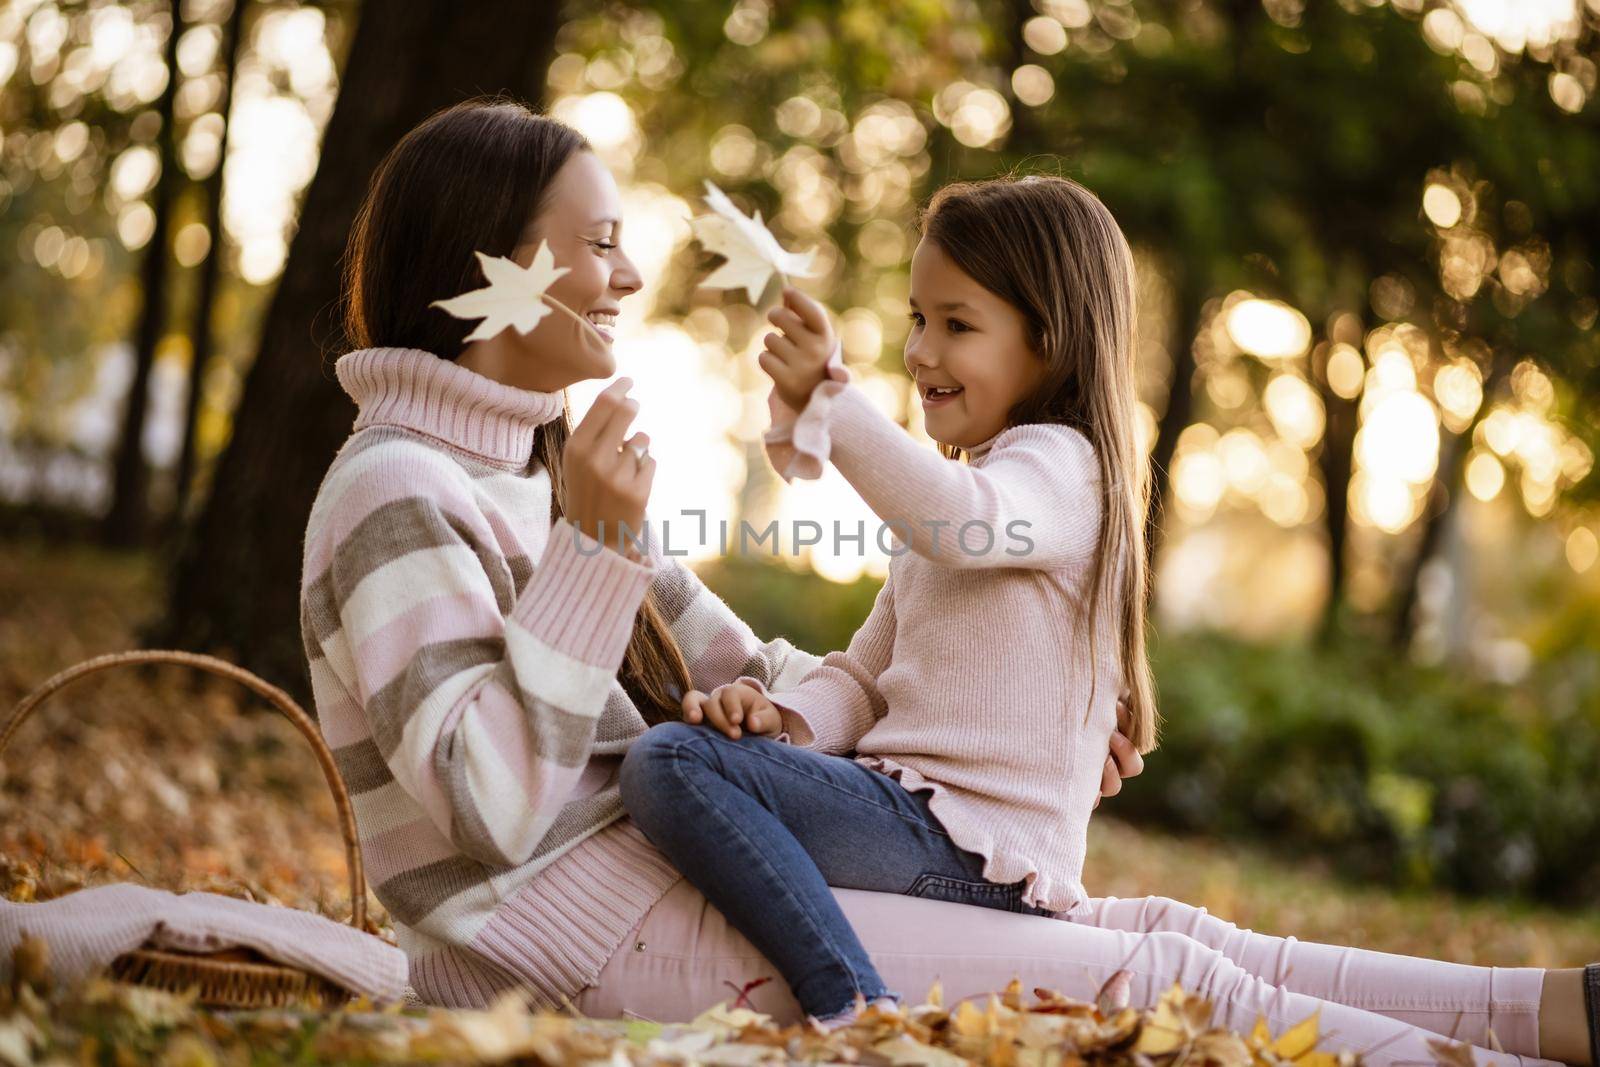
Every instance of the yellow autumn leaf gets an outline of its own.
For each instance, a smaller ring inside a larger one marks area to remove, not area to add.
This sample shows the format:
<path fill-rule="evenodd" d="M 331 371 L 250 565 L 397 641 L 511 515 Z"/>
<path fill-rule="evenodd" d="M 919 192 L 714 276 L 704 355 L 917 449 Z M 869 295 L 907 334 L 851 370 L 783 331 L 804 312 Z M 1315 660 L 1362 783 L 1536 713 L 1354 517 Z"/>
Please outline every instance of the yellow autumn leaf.
<path fill-rule="evenodd" d="M 1174 1028 L 1163 1027 L 1152 1023 L 1144 1027 L 1134 1048 L 1135 1052 L 1150 1056 L 1165 1055 L 1176 1051 L 1184 1045 L 1184 1035 Z"/>
<path fill-rule="evenodd" d="M 1175 983 L 1169 990 L 1162 995 L 1153 1013 L 1144 1025 L 1134 1051 L 1154 1056 L 1170 1053 L 1182 1047 L 1188 1039 L 1188 1028 L 1185 1020 L 1184 1007 L 1186 995 L 1181 987 Z"/>
<path fill-rule="evenodd" d="M 217 1058 L 212 1047 L 195 1034 L 184 1033 L 178 1035 L 168 1044 L 162 1062 L 169 1067 L 217 1067 Z"/>
<path fill-rule="evenodd" d="M 968 1061 L 954 1053 L 918 1041 L 908 1035 L 903 1034 L 879 1042 L 871 1046 L 873 1051 L 887 1058 L 889 1067 L 898 1067 L 914 1065 L 921 1067 L 968 1067 Z"/>
<path fill-rule="evenodd" d="M 1197 1037 L 1188 1055 L 1196 1062 L 1216 1067 L 1251 1067 L 1253 1057 L 1249 1047 L 1243 1038 L 1238 1035 L 1222 1031 L 1211 1031 Z"/>
<path fill-rule="evenodd" d="M 1065 1056 L 1059 1048 L 1022 1048 L 1017 1051 L 1015 1067 L 1063 1067 Z"/>
<path fill-rule="evenodd" d="M 1057 1014 L 1027 1013 L 1020 1017 L 1015 1039 L 1025 1049 L 1042 1049 L 1057 1046 L 1067 1039 L 1075 1021 L 1070 1017 Z"/>
<path fill-rule="evenodd" d="M 723 1002 L 703 1012 L 689 1024 L 689 1028 L 695 1030 L 706 1030 L 723 1033 L 736 1033 L 750 1026 L 767 1026 L 771 1021 L 771 1017 L 745 1008 L 731 1008 L 727 1002 Z"/>
<path fill-rule="evenodd" d="M 1339 1061 L 1338 1056 L 1327 1052 L 1314 1050 L 1306 1053 L 1295 1060 L 1297 1067 L 1338 1067 Z"/>
<path fill-rule="evenodd" d="M 986 1035 L 990 1032 L 993 1020 L 990 1014 L 976 1007 L 971 1000 L 961 1002 L 951 1022 L 951 1029 L 960 1036 L 973 1037 Z"/>
<path fill-rule="evenodd" d="M 1320 1011 L 1316 1011 L 1309 1017 L 1282 1034 L 1270 1048 L 1272 1053 L 1282 1059 L 1297 1060 L 1313 1049 L 1317 1043 L 1319 1032 Z"/>
<path fill-rule="evenodd" d="M 487 1010 L 464 1010 L 435 1014 L 436 1023 L 418 1044 L 419 1048 L 450 1055 L 492 1060 L 507 1059 L 523 1051 L 527 1030 L 528 1011 L 520 996 L 508 991 Z"/>

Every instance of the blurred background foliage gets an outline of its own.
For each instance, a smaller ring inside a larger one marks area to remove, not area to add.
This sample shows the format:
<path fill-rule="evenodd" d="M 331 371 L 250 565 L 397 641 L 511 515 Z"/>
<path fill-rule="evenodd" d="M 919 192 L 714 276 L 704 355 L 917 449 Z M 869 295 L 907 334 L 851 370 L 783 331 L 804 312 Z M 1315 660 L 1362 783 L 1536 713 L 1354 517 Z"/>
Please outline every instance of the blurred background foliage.
<path fill-rule="evenodd" d="M 785 487 L 761 456 L 766 390 L 751 355 L 764 331 L 753 308 L 696 286 L 708 263 L 687 238 L 704 179 L 714 180 L 827 268 L 812 288 L 834 308 L 851 369 L 888 414 L 925 436 L 900 357 L 917 208 L 943 181 L 1021 170 L 1069 174 L 1099 192 L 1121 221 L 1139 258 L 1141 415 L 1157 478 L 1155 648 L 1167 740 L 1118 808 L 1183 831 L 1261 836 L 1396 884 L 1571 899 L 1594 877 L 1600 849 L 1600 530 L 1594 452 L 1600 445 L 1600 106 L 1600 0 L 821 0 L 527 5 L 519 0 L 294 3 L 278 0 L 4 0 L 0 28 L 0 530 L 12 541 L 96 539 L 157 559 L 167 591 L 153 600 L 145 640 L 218 651 L 304 694 L 294 608 L 304 514 L 352 413 L 331 381 L 338 252 L 365 179 L 384 148 L 434 107 L 480 92 L 508 91 L 579 127 L 616 172 L 628 207 L 623 239 L 648 281 L 625 310 L 618 349 L 661 464 L 651 511 L 658 519 L 698 508 L 709 524 L 875 521 L 838 475 Z M 844 646 L 870 605 L 888 558 L 825 544 L 773 558 L 729 558 L 705 535 L 689 554 L 754 628 L 819 652 Z M 577 415 L 597 388 L 573 388 Z"/>

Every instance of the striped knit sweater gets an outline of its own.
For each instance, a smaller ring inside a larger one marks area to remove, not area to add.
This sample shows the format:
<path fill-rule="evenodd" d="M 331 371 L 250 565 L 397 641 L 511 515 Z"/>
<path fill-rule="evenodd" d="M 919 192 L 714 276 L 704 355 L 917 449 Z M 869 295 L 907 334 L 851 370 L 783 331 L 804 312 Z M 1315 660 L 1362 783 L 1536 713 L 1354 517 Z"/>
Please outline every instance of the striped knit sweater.
<path fill-rule="evenodd" d="M 558 1004 L 591 983 L 628 933 L 679 876 L 624 817 L 616 781 L 621 758 L 646 725 L 616 677 L 641 601 L 651 590 L 703 690 L 748 674 L 781 691 L 820 662 L 780 638 L 764 644 L 678 560 L 662 556 L 653 537 L 648 562 L 636 562 L 590 539 L 564 520 L 552 524 L 550 475 L 531 453 L 538 426 L 564 416 L 565 395 L 513 389 L 424 351 L 368 348 L 346 354 L 335 364 L 338 381 L 360 407 L 353 433 L 334 460 L 316 496 L 306 534 L 301 592 L 301 626 L 319 724 L 352 795 L 369 882 L 393 920 L 417 995 L 430 1003 L 482 1007 L 507 987 L 530 987 L 545 1003 Z"/>
<path fill-rule="evenodd" d="M 859 761 L 929 795 L 929 806 L 958 846 L 985 856 L 984 878 L 999 883 L 1024 882 L 1024 902 L 1072 917 L 1090 906 L 1081 880 L 1088 826 L 1116 721 L 1115 701 L 1123 686 L 1116 609 L 1108 604 L 1092 616 L 1086 597 L 1100 526 L 1099 471 L 1093 448 L 1081 433 L 1063 425 L 1029 424 L 1010 427 L 969 450 L 969 463 L 952 462 L 913 440 L 873 404 L 836 359 L 799 414 L 772 396 L 773 427 L 766 436 L 769 457 L 784 478 L 817 477 L 830 460 L 896 535 L 898 547 L 874 606 L 845 651 L 831 653 L 794 690 L 772 694 L 790 742 L 834 754 L 856 751 Z"/>

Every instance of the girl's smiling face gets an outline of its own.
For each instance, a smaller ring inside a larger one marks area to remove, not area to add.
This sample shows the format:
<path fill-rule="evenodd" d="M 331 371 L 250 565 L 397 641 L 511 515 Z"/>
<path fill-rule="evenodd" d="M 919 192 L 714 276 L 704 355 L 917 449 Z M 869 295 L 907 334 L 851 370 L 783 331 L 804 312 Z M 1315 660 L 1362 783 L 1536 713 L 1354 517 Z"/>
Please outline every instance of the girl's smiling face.
<path fill-rule="evenodd" d="M 594 324 L 605 341 L 561 311 L 552 309 L 528 335 L 509 328 L 490 339 L 466 345 L 457 363 L 509 386 L 552 393 L 581 380 L 609 377 L 617 368 L 611 342 L 621 299 L 642 288 L 640 273 L 622 249 L 621 197 L 611 172 L 592 151 L 577 151 L 557 172 L 539 213 L 527 225 L 511 257 L 521 266 L 529 266 L 541 240 L 548 241 L 556 266 L 568 269 L 546 292 Z"/>
<path fill-rule="evenodd" d="M 914 253 L 911 266 L 911 329 L 905 345 L 904 364 L 917 384 L 929 436 L 942 444 L 968 449 L 1005 430 L 1008 414 L 1018 403 L 1044 384 L 1047 363 L 1032 351 L 1023 312 L 967 275 L 936 243 L 923 238 Z"/>

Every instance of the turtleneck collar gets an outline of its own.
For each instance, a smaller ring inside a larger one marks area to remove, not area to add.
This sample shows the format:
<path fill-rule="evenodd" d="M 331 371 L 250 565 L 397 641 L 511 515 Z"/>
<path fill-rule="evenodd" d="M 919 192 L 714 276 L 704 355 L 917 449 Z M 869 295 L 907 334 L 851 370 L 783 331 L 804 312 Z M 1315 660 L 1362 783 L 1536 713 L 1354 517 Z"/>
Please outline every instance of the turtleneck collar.
<path fill-rule="evenodd" d="M 984 459 L 991 450 L 996 440 L 1007 431 L 1003 429 L 988 439 L 965 450 L 969 465 L 978 463 Z"/>
<path fill-rule="evenodd" d="M 493 462 L 519 466 L 527 464 L 537 427 L 561 417 L 565 409 L 565 393 L 532 391 L 506 385 L 423 350 L 401 348 L 372 348 L 350 351 L 335 362 L 335 377 L 359 407 L 354 430 L 374 425 L 400 426 L 426 434 Z"/>

